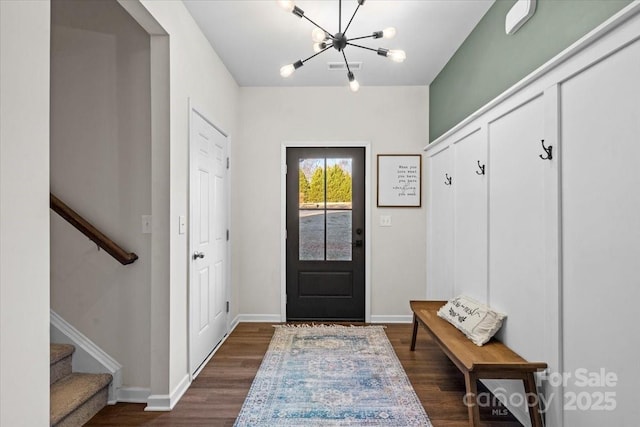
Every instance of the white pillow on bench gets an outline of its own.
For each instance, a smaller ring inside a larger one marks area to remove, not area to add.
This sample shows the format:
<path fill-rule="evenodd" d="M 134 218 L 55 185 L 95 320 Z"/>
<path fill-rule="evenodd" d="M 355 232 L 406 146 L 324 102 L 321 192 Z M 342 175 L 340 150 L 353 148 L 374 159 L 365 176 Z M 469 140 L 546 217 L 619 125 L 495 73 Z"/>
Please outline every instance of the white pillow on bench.
<path fill-rule="evenodd" d="M 446 320 L 462 332 L 473 342 L 477 345 L 481 346 L 490 340 L 493 335 L 499 330 L 506 315 L 502 313 L 494 311 L 489 307 L 465 295 L 461 295 L 450 300 L 437 311 L 438 316 Z"/>

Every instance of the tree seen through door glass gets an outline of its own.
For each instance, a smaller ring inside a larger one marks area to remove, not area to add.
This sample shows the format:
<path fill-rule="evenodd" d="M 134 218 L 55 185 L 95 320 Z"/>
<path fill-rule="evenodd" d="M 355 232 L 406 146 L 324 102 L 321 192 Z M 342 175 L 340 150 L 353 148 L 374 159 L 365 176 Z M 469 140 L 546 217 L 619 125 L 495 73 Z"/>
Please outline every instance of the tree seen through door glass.
<path fill-rule="evenodd" d="M 301 159 L 299 163 L 299 259 L 303 261 L 350 261 L 352 257 L 352 159 L 339 159 L 323 158 L 321 159 Z"/>

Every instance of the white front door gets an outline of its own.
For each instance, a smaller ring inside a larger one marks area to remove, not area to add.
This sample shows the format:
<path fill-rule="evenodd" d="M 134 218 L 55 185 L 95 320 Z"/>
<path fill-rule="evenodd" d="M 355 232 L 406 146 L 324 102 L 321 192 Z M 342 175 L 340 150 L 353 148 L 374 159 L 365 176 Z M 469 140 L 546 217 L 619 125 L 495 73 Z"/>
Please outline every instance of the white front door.
<path fill-rule="evenodd" d="M 226 333 L 227 318 L 226 295 L 227 237 L 227 197 L 226 193 L 227 151 L 227 138 L 199 113 L 195 109 L 191 109 L 190 118 L 190 275 L 189 283 L 190 303 L 190 366 L 191 374 L 195 374 Z"/>

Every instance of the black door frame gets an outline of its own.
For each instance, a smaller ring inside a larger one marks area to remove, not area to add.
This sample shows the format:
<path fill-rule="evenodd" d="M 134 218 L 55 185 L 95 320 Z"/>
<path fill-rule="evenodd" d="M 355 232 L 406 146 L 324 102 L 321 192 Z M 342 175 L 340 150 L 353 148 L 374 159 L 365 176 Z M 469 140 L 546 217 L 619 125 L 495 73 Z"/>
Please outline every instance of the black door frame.
<path fill-rule="evenodd" d="M 286 322 L 286 316 L 286 198 L 286 160 L 287 148 L 300 147 L 362 147 L 365 151 L 365 235 L 364 239 L 365 263 L 365 322 L 371 322 L 371 238 L 372 216 L 372 179 L 374 172 L 372 169 L 371 156 L 371 147 L 369 142 L 355 141 L 353 142 L 284 142 L 281 147 L 281 245 L 280 253 L 281 261 L 281 281 L 280 294 L 281 308 L 280 319 L 274 319 L 274 321 Z"/>

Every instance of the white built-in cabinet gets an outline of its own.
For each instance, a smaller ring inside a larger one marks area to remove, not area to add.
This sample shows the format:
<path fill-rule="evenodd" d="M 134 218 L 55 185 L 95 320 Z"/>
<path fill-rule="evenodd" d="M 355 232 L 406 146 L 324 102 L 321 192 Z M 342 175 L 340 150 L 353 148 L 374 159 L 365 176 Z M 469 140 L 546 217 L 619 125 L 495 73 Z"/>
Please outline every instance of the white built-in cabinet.
<path fill-rule="evenodd" d="M 640 40 L 635 42 L 563 83 L 560 90 L 562 125 L 562 286 L 563 296 L 562 303 L 564 340 L 563 347 L 564 369 L 574 373 L 578 368 L 594 372 L 604 369 L 617 375 L 617 386 L 606 390 L 614 393 L 618 411 L 566 411 L 565 426 L 640 426 L 640 156 Z M 569 381 L 567 390 L 581 397 L 587 389 Z M 585 402 L 578 401 L 573 404 L 578 406 Z"/>
<path fill-rule="evenodd" d="M 427 234 L 434 237 L 429 241 L 427 251 L 434 267 L 428 270 L 428 282 L 435 284 L 427 288 L 429 298 L 435 300 L 450 298 L 450 289 L 453 278 L 453 195 L 451 190 L 452 186 L 448 179 L 452 173 L 453 164 L 450 147 L 446 146 L 442 149 L 435 151 L 429 158 L 429 165 L 427 169 L 429 174 L 429 180 L 432 184 L 432 189 L 428 194 L 428 205 L 442 207 L 438 209 L 430 209 L 428 215 L 431 219 L 428 223 Z"/>
<path fill-rule="evenodd" d="M 545 261 L 545 175 L 555 172 L 549 164 L 550 160 L 544 160 L 539 156 L 544 153 L 541 141 L 544 137 L 543 108 L 543 96 L 537 96 L 487 124 L 489 140 L 489 160 L 487 170 L 489 181 L 489 258 L 489 301 L 492 307 L 508 314 L 517 309 L 517 315 L 510 317 L 500 332 L 500 337 L 511 346 L 524 354 L 533 361 L 546 360 L 543 353 L 544 327 L 540 314 L 545 302 L 544 282 Z M 527 330 L 527 334 L 521 334 L 522 330 Z"/>
<path fill-rule="evenodd" d="M 453 192 L 454 204 L 452 212 L 454 235 L 453 260 L 454 266 L 453 289 L 456 294 L 463 289 L 469 295 L 479 300 L 486 300 L 487 296 L 487 185 L 487 142 L 486 133 L 475 129 L 472 133 L 457 141 L 453 144 L 455 185 L 451 186 L 450 192 Z"/>
<path fill-rule="evenodd" d="M 427 298 L 446 299 L 465 293 L 506 313 L 508 317 L 498 337 L 528 360 L 547 362 L 555 381 L 564 373 L 565 382 L 542 380 L 540 390 L 549 402 L 546 418 L 548 427 L 637 426 L 640 419 L 640 331 L 640 122 L 640 4 L 636 1 L 600 27 L 430 145 L 426 147 L 427 193 Z M 616 375 L 616 385 L 584 384 L 586 375 L 595 381 L 604 372 Z M 505 387 L 507 394 L 520 389 L 509 381 L 489 381 L 489 388 Z M 507 405 L 525 425 L 529 425 L 525 408 Z"/>

